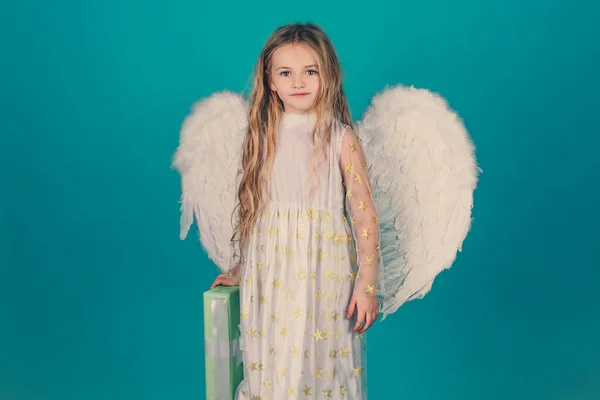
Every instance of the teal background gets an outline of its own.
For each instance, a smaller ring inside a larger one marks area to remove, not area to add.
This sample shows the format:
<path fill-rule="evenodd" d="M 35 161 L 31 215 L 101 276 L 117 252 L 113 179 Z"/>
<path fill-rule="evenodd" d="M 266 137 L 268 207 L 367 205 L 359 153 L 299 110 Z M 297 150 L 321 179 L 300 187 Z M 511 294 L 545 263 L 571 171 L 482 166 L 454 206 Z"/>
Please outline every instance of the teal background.
<path fill-rule="evenodd" d="M 598 145 L 600 29 L 594 26 L 600 16 L 598 2 L 546 0 L 379 2 L 283 2 L 117 1 L 12 1 L 0 5 L 1 95 L 0 171 L 2 184 L 0 222 L 0 400 L 202 399 L 204 395 L 202 295 L 217 274 L 192 234 L 184 243 L 179 240 L 179 177 L 169 166 L 181 123 L 194 101 L 220 89 L 247 89 L 252 66 L 270 31 L 285 23 L 315 21 L 331 36 L 344 65 L 346 90 L 355 118 L 359 118 L 373 94 L 388 84 L 402 83 L 440 92 L 462 116 L 476 144 L 479 164 L 484 171 L 475 194 L 474 225 L 453 268 L 441 274 L 427 298 L 409 303 L 369 332 L 369 383 L 371 399 L 553 399 L 600 399 L 600 325 L 597 283 L 599 278 Z"/>

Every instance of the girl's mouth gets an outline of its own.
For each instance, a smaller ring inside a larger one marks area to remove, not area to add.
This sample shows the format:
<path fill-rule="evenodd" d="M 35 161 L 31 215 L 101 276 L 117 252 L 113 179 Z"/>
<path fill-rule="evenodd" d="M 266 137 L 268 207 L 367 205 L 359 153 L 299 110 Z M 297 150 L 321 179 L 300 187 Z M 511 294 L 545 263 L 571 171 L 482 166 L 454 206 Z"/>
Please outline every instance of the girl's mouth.
<path fill-rule="evenodd" d="M 298 93 L 296 94 L 292 94 L 292 96 L 297 97 L 302 97 L 307 95 L 310 93 Z"/>

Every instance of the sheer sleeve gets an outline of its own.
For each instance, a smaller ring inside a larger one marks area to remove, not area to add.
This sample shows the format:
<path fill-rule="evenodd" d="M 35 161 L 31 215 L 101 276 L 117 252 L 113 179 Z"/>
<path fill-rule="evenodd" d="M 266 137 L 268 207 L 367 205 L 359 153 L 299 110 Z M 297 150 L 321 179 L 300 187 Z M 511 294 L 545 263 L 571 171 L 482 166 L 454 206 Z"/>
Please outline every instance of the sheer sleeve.
<path fill-rule="evenodd" d="M 348 216 L 348 222 L 351 229 L 355 247 L 357 270 L 356 276 L 351 275 L 351 279 L 354 279 L 354 296 L 377 296 L 381 290 L 378 282 L 382 282 L 383 268 L 381 264 L 380 233 L 378 215 L 374 204 L 372 186 L 369 178 L 366 158 L 358 136 L 348 127 L 342 137 L 340 156 L 340 165 L 345 191 L 345 210 Z"/>

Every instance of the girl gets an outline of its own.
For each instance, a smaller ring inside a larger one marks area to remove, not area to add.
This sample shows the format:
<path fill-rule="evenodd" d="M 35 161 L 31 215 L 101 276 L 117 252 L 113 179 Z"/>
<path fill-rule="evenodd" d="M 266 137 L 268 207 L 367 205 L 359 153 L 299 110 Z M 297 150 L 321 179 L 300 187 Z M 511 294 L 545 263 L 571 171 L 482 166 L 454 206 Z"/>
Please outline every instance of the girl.
<path fill-rule="evenodd" d="M 277 29 L 268 40 L 258 59 L 249 104 L 248 127 L 242 149 L 242 177 L 238 191 L 238 221 L 232 241 L 238 243 L 242 257 L 240 263 L 227 274 L 220 274 L 211 285 L 240 285 L 241 311 L 240 315 L 245 379 L 237 390 L 236 398 L 240 400 L 304 398 L 362 399 L 361 335 L 369 329 L 378 316 L 378 274 L 382 272 L 378 221 L 363 149 L 355 131 L 342 86 L 341 69 L 335 50 L 325 33 L 315 24 L 292 24 Z"/>

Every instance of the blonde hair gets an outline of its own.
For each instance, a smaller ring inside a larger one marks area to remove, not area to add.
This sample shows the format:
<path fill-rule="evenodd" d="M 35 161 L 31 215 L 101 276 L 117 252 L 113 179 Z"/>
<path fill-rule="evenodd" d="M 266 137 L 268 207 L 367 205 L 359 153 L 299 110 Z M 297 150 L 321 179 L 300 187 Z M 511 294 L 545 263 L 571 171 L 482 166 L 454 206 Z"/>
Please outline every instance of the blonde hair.
<path fill-rule="evenodd" d="M 331 142 L 331 130 L 334 119 L 354 127 L 345 95 L 342 88 L 342 76 L 341 67 L 335 49 L 324 31 L 314 23 L 286 25 L 278 28 L 269 37 L 260 54 L 254 69 L 252 89 L 249 98 L 248 127 L 243 144 L 241 179 L 238 191 L 238 215 L 231 242 L 238 242 L 241 257 L 243 257 L 243 249 L 254 226 L 271 195 L 269 182 L 277 147 L 276 132 L 284 109 L 281 99 L 268 87 L 273 53 L 281 46 L 293 43 L 301 43 L 309 46 L 315 53 L 321 83 L 313 107 L 316 118 L 312 136 L 313 148 L 313 172 L 318 170 L 315 159 L 319 149 L 327 160 L 327 149 Z"/>

